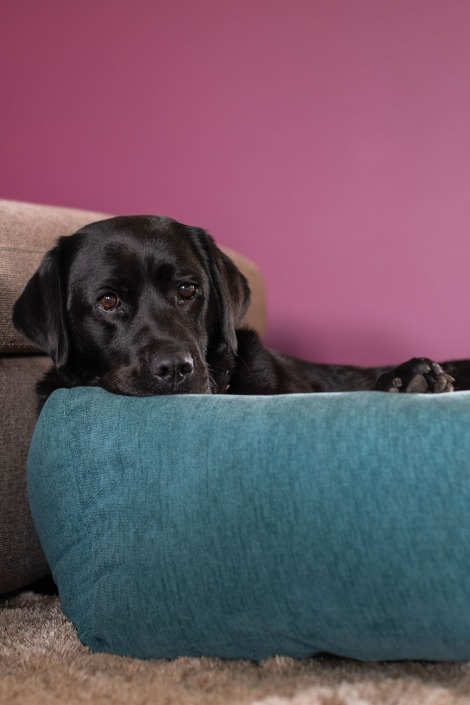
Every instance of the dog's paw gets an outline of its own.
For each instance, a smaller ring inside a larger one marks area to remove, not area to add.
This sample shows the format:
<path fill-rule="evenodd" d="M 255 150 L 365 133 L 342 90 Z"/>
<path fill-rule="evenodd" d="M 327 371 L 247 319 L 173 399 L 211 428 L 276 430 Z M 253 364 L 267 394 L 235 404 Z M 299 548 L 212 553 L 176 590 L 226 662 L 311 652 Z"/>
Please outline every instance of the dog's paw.
<path fill-rule="evenodd" d="M 381 391 L 407 393 L 437 393 L 452 392 L 454 388 L 453 384 L 454 378 L 444 372 L 442 368 L 438 363 L 426 358 L 413 358 L 407 362 L 380 376 L 376 382 L 375 389 Z"/>

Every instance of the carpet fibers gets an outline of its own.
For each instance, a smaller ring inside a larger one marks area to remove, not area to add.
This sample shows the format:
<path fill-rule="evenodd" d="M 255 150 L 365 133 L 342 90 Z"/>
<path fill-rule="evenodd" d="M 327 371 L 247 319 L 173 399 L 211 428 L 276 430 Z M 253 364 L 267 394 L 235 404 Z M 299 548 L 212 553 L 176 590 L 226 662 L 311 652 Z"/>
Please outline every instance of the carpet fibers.
<path fill-rule="evenodd" d="M 31 592 L 25 592 L 0 603 L 0 703 L 11 705 L 79 704 L 170 705 L 439 705 L 470 704 L 470 664 L 389 663 L 385 664 L 368 664 L 328 657 L 320 657 L 301 661 L 279 657 L 256 663 L 241 661 L 227 662 L 211 658 L 145 661 L 92 653 L 78 641 L 74 628 L 62 613 L 57 597 L 39 595 Z"/>

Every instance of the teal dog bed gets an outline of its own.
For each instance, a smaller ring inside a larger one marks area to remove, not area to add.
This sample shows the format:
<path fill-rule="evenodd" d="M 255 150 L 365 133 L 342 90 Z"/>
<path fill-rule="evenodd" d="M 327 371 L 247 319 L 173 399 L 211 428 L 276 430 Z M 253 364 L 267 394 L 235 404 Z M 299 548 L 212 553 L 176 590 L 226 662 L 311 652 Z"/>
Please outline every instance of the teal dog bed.
<path fill-rule="evenodd" d="M 470 660 L 470 392 L 439 395 L 395 395 L 379 393 L 355 393 L 258 397 L 217 396 L 121 397 L 96 388 L 55 391 L 41 414 L 31 446 L 28 467 L 30 501 L 35 524 L 59 590 L 63 610 L 76 626 L 81 640 L 93 650 L 144 658 L 210 655 L 225 658 L 260 659 L 275 655 L 306 657 L 322 652 L 366 660 L 399 659 Z"/>

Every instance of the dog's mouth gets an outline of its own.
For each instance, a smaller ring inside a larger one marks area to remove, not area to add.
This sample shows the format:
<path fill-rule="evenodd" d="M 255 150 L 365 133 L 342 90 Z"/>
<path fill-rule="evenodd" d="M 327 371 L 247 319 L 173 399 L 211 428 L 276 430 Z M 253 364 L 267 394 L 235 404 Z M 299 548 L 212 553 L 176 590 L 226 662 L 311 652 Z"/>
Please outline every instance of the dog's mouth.
<path fill-rule="evenodd" d="M 142 397 L 161 395 L 196 394 L 212 394 L 210 379 L 207 372 L 201 373 L 193 368 L 187 362 L 187 366 L 180 369 L 164 369 L 164 364 L 157 375 L 154 370 L 144 369 L 129 366 L 112 369 L 101 376 L 98 384 L 106 390 L 112 393 L 128 396 Z"/>

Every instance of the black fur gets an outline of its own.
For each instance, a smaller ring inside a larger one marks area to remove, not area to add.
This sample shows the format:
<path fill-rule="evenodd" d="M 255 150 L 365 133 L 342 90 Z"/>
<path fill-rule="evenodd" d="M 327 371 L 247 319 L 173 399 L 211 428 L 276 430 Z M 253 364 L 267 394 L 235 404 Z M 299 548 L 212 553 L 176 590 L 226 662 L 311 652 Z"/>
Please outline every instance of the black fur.
<path fill-rule="evenodd" d="M 41 404 L 55 388 L 83 385 L 100 386 L 112 392 L 134 396 L 186 393 L 275 394 L 303 392 L 378 390 L 401 392 L 435 392 L 452 391 L 456 377 L 458 389 L 470 389 L 470 361 L 458 361 L 439 365 L 425 358 L 416 358 L 398 367 L 363 368 L 348 366 L 314 364 L 265 349 L 255 331 L 239 328 L 249 305 L 249 291 L 246 279 L 204 230 L 183 225 L 171 219 L 155 216 L 131 216 L 114 218 L 89 225 L 73 235 L 60 238 L 56 246 L 46 255 L 14 307 L 13 321 L 18 330 L 51 356 L 55 366 L 38 386 Z"/>

